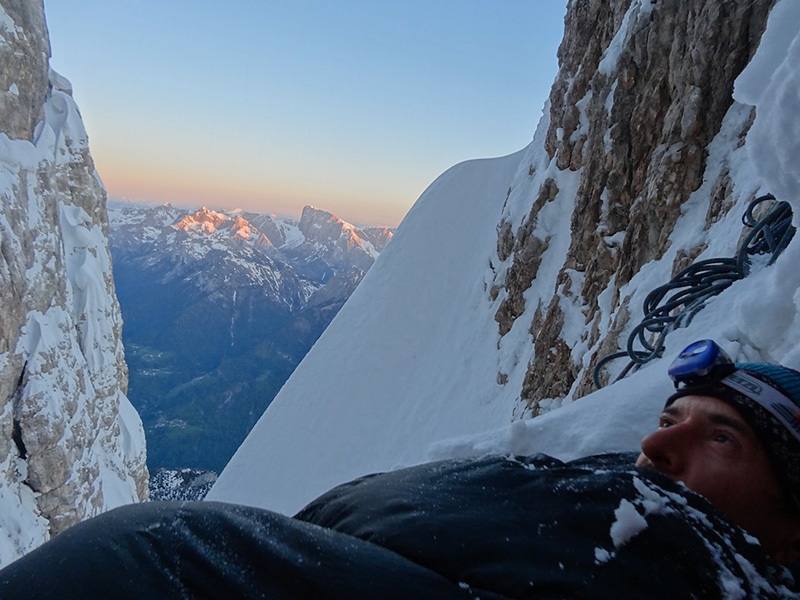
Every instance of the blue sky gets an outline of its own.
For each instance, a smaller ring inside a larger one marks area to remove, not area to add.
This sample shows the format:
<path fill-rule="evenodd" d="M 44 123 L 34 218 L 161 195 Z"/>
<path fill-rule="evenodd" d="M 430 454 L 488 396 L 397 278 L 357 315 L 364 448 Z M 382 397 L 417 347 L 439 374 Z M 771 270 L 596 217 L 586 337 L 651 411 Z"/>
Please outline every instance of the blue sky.
<path fill-rule="evenodd" d="M 562 36 L 566 0 L 238 0 L 228 3 L 205 0 L 45 0 L 54 69 L 71 80 L 90 138 L 90 149 L 111 197 L 218 208 L 241 208 L 298 217 L 304 204 L 313 204 L 352 222 L 396 225 L 428 184 L 447 168 L 466 159 L 506 155 L 529 143 L 557 69 L 556 50 Z"/>

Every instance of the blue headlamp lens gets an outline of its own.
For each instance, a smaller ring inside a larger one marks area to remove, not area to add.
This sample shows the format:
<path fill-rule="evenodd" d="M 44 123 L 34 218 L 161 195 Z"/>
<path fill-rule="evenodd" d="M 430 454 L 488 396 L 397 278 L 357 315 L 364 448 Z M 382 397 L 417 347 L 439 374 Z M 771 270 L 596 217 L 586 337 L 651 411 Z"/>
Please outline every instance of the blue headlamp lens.
<path fill-rule="evenodd" d="M 718 383 L 744 396 L 767 411 L 796 439 L 800 442 L 800 407 L 777 388 L 744 369 L 737 368 L 730 357 L 712 340 L 701 340 L 690 345 L 683 350 L 668 368 L 668 374 L 675 384 L 676 390 L 681 384 L 688 386 Z"/>
<path fill-rule="evenodd" d="M 691 385 L 714 381 L 718 381 L 733 372 L 736 368 L 732 360 L 723 349 L 712 340 L 700 340 L 686 347 L 676 358 L 668 368 L 668 374 L 678 388 L 679 384 Z"/>

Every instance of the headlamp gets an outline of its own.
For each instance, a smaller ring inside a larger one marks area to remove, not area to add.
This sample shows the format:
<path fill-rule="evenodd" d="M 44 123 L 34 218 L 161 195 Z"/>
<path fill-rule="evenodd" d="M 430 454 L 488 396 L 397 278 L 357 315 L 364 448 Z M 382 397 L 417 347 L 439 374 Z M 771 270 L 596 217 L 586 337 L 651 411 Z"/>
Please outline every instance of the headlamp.
<path fill-rule="evenodd" d="M 700 340 L 686 347 L 676 358 L 668 368 L 668 373 L 677 388 L 682 384 L 691 385 L 720 381 L 724 377 L 736 370 L 735 364 L 723 349 L 712 340 Z"/>
<path fill-rule="evenodd" d="M 712 340 L 701 340 L 686 347 L 676 358 L 667 370 L 676 388 L 718 383 L 744 396 L 765 409 L 777 419 L 796 439 L 800 441 L 800 408 L 782 392 L 765 381 L 738 367 L 727 354 Z"/>

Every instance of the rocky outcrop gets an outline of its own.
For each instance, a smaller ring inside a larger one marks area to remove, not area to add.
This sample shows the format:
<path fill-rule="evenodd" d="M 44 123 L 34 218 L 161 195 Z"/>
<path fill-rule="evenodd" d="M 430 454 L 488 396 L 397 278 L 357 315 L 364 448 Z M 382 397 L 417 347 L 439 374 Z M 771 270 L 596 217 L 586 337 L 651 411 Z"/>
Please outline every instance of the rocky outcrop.
<path fill-rule="evenodd" d="M 707 222 L 718 220 L 732 205 L 729 170 L 708 167 L 709 145 L 720 132 L 733 103 L 733 81 L 755 53 L 773 1 L 741 0 L 638 0 L 628 1 L 572 0 L 568 7 L 563 40 L 558 52 L 560 71 L 550 95 L 548 128 L 539 134 L 550 161 L 530 164 L 527 181 L 518 179 L 510 191 L 511 200 L 499 227 L 496 261 L 501 263 L 490 296 L 499 301 L 495 316 L 501 337 L 508 333 L 522 314 L 535 315 L 526 323 L 535 341 L 535 350 L 520 395 L 534 415 L 541 399 L 580 396 L 590 391 L 589 369 L 601 355 L 617 348 L 632 311 L 623 289 L 647 262 L 660 259 L 670 247 L 670 234 L 690 195 L 704 184 L 711 190 Z M 552 203 L 572 213 L 570 235 L 555 245 L 542 217 Z M 550 245 L 559 247 L 560 263 L 555 281 L 536 279 Z M 575 339 L 564 339 L 565 313 L 573 314 L 580 310 L 586 329 Z M 743 140 L 753 115 L 741 115 L 724 134 Z M 614 320 L 610 335 L 601 340 L 598 333 L 601 320 Z M 521 219 L 515 207 L 525 205 L 524 196 L 530 209 Z M 531 287 L 555 285 L 530 293 Z M 697 250 L 685 249 L 684 253 L 697 255 Z"/>
<path fill-rule="evenodd" d="M 180 469 L 157 469 L 151 474 L 150 483 L 150 496 L 152 501 L 202 501 L 217 478 L 217 474 L 212 471 L 208 471 L 188 468 Z"/>
<path fill-rule="evenodd" d="M 368 270 L 379 253 L 379 249 L 374 247 L 369 237 L 352 225 L 326 211 L 310 206 L 305 206 L 299 224 L 299 228 L 305 239 L 304 245 L 316 248 L 316 252 L 307 248 L 302 248 L 303 254 L 307 256 L 316 256 L 321 268 L 333 270 L 343 265 L 351 265 L 364 271 Z"/>
<path fill-rule="evenodd" d="M 30 2 L 26 0 L 9 0 L 2 3 L 4 13 L 0 22 L 0 39 L 4 45 L 0 55 L 0 112 L 3 116 L 3 131 L 10 139 L 32 140 L 35 126 L 44 118 L 43 109 L 48 86 L 48 64 L 50 53 L 49 41 L 41 2 Z"/>
<path fill-rule="evenodd" d="M 114 506 L 147 498 L 147 476 L 142 423 L 126 398 L 127 372 L 121 340 L 121 318 L 114 292 L 107 238 L 106 196 L 89 152 L 87 137 L 67 81 L 49 69 L 49 49 L 42 1 L 0 0 L 0 164 L 0 193 L 2 208 L 0 223 L 0 529 L 6 539 L 0 546 L 0 565 L 77 522 Z"/>

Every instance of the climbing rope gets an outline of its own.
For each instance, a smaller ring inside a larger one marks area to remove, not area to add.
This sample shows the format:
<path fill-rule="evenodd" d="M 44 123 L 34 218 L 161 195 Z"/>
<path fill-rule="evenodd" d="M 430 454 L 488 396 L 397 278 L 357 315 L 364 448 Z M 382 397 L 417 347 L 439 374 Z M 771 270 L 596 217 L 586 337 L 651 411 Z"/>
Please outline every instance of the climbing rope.
<path fill-rule="evenodd" d="M 675 275 L 668 283 L 653 290 L 643 301 L 644 317 L 628 337 L 626 349 L 602 358 L 594 368 L 593 379 L 596 389 L 602 388 L 600 377 L 601 370 L 610 362 L 628 356 L 629 362 L 614 380 L 618 381 L 648 362 L 663 355 L 665 337 L 675 329 L 688 326 L 696 314 L 704 307 L 707 300 L 721 292 L 736 281 L 747 276 L 749 269 L 749 256 L 771 254 L 768 264 L 772 264 L 789 243 L 796 231 L 792 223 L 792 210 L 790 204 L 784 201 L 778 202 L 771 193 L 757 198 L 750 203 L 742 218 L 743 223 L 750 231 L 733 258 L 714 258 L 697 262 Z M 774 202 L 765 216 L 757 221 L 752 214 L 757 205 L 766 201 Z"/>

